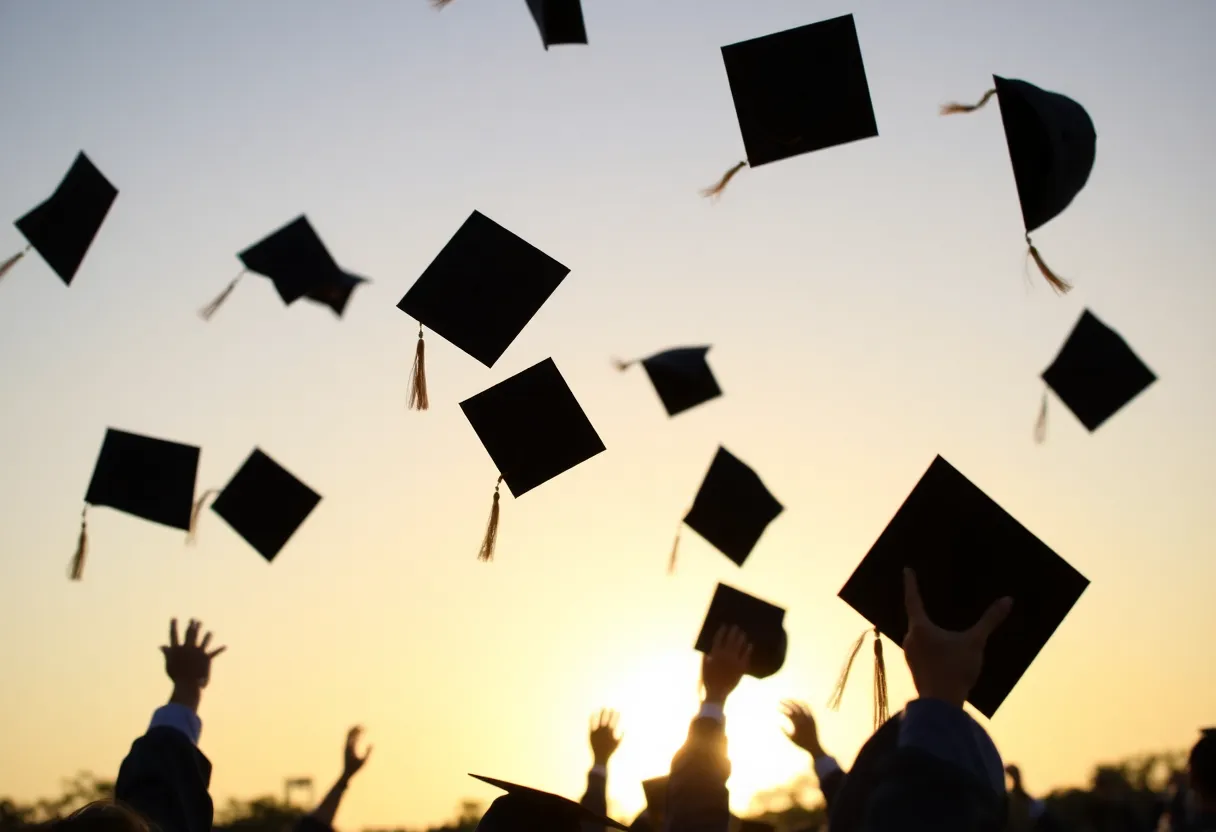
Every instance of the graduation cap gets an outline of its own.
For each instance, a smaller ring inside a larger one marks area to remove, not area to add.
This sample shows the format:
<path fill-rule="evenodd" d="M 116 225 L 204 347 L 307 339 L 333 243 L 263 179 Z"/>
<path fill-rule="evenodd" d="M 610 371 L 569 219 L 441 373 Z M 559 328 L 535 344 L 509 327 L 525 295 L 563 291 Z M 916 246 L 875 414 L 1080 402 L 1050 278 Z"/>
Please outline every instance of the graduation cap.
<path fill-rule="evenodd" d="M 721 391 L 706 360 L 708 346 L 669 349 L 639 361 L 615 361 L 618 370 L 623 371 L 636 364 L 641 363 L 669 415 L 676 415 L 721 395 Z"/>
<path fill-rule="evenodd" d="M 480 775 L 470 774 L 474 778 L 503 790 L 508 793 L 495 799 L 477 825 L 478 832 L 536 832 L 541 829 L 547 832 L 579 832 L 582 824 L 607 827 L 623 830 L 628 829 L 613 819 L 599 815 L 564 797 L 535 789 Z"/>
<path fill-rule="evenodd" d="M 840 591 L 841 598 L 896 644 L 902 644 L 907 628 L 902 571 L 909 567 L 915 572 L 927 615 L 937 625 L 950 631 L 964 631 L 973 626 L 993 603 L 1006 596 L 1014 600 L 1010 614 L 987 641 L 982 672 L 967 701 L 990 719 L 1088 586 L 1089 581 L 938 455 Z"/>
<path fill-rule="evenodd" d="M 1090 116 L 1079 103 L 1061 94 L 1047 91 L 1025 81 L 994 77 L 994 86 L 975 105 L 952 103 L 942 107 L 942 115 L 975 112 L 995 96 L 998 100 L 1023 216 L 1028 253 L 1051 286 L 1059 293 L 1067 292 L 1072 286 L 1051 270 L 1031 241 L 1030 234 L 1064 211 L 1086 184 L 1095 160 L 1096 132 Z"/>
<path fill-rule="evenodd" d="M 0 279 L 32 248 L 37 251 L 66 285 L 70 285 L 118 193 L 116 189 L 82 151 L 78 155 L 70 169 L 51 196 L 14 223 L 28 241 L 27 248 L 0 263 Z"/>
<path fill-rule="evenodd" d="M 581 6 L 581 0 L 527 0 L 527 4 L 541 35 L 546 52 L 552 45 L 585 45 L 588 41 Z M 432 5 L 441 10 L 454 0 L 432 0 Z"/>
<path fill-rule="evenodd" d="M 1132 350 L 1123 338 L 1097 318 L 1091 311 L 1085 310 L 1052 364 L 1040 376 L 1091 433 L 1154 382 L 1157 377 Z M 1045 389 L 1035 432 L 1036 441 L 1041 442 L 1046 439 L 1047 393 Z"/>
<path fill-rule="evenodd" d="M 422 326 L 430 328 L 487 367 L 493 366 L 571 270 L 479 212 L 475 210 L 399 302 L 397 307 L 420 323 L 411 384 L 410 409 L 428 410 Z"/>
<path fill-rule="evenodd" d="M 255 449 L 225 488 L 206 490 L 194 505 L 191 517 L 188 541 L 193 542 L 201 509 L 209 498 L 215 498 L 211 508 L 269 562 L 273 560 L 318 504 L 322 497 L 259 449 Z"/>
<path fill-rule="evenodd" d="M 746 161 L 740 161 L 713 186 L 702 191 L 705 197 L 718 197 L 731 179 L 746 166 L 755 167 L 879 135 L 853 16 L 847 15 L 722 47 L 722 54 L 746 152 Z"/>
<path fill-rule="evenodd" d="M 496 542 L 499 513 L 499 486 L 504 482 L 516 498 L 605 450 L 604 445 L 552 360 L 545 360 L 460 403 L 460 407 L 499 471 L 490 516 L 478 560 L 492 560 Z"/>
<path fill-rule="evenodd" d="M 768 525 L 785 509 L 768 490 L 754 471 L 724 448 L 719 447 L 692 506 L 681 522 L 698 533 L 737 565 L 742 566 Z M 669 563 L 669 572 L 674 570 L 680 537 L 678 532 Z"/>
<path fill-rule="evenodd" d="M 727 585 L 719 583 L 712 599 L 702 628 L 694 648 L 703 653 L 711 652 L 715 635 L 724 627 L 734 626 L 743 631 L 752 646 L 751 662 L 747 674 L 757 678 L 766 678 L 776 673 L 783 666 L 787 648 L 787 635 L 783 627 L 785 610 Z"/>
<path fill-rule="evenodd" d="M 247 271 L 270 278 L 284 305 L 290 305 L 302 297 L 330 307 L 337 316 L 341 318 L 353 289 L 368 279 L 343 271 L 337 264 L 306 217 L 302 215 L 237 255 L 245 267 L 215 299 L 199 312 L 208 321 L 228 297 Z"/>
<path fill-rule="evenodd" d="M 70 579 L 81 580 L 88 545 L 86 513 L 89 506 L 106 506 L 143 519 L 185 531 L 189 531 L 200 449 L 197 447 L 108 428 L 86 493 L 77 548 L 71 564 Z"/>

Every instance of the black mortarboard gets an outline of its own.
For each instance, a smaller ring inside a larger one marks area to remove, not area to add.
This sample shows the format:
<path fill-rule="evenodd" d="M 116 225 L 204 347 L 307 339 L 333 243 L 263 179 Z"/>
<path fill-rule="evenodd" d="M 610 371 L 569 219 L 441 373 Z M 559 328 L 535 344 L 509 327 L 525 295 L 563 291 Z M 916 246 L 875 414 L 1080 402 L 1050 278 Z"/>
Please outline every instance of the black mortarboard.
<path fill-rule="evenodd" d="M 411 406 L 426 410 L 425 374 L 422 363 L 422 325 L 429 328 L 489 368 L 493 366 L 571 270 L 479 212 L 475 210 L 399 302 L 397 307 L 419 322 L 420 328 L 414 374 L 417 388 L 420 374 L 422 391 L 412 396 Z"/>
<path fill-rule="evenodd" d="M 721 391 L 706 360 L 710 346 L 669 349 L 640 361 L 644 368 L 669 415 L 673 416 L 721 395 Z M 623 371 L 637 362 L 617 362 L 618 369 Z"/>
<path fill-rule="evenodd" d="M 255 449 L 225 488 L 219 491 L 211 509 L 221 517 L 245 540 L 268 561 L 272 561 L 321 500 L 319 495 L 259 449 Z M 216 492 L 208 492 L 202 496 L 195 508 L 196 515 L 204 500 Z"/>
<path fill-rule="evenodd" d="M 625 826 L 610 818 L 594 813 L 575 802 L 561 796 L 479 775 L 469 774 L 474 778 L 506 791 L 507 794 L 495 799 L 475 828 L 480 832 L 579 832 L 582 823 L 625 830 Z"/>
<path fill-rule="evenodd" d="M 771 494 L 754 471 L 724 448 L 719 447 L 694 501 L 683 522 L 703 537 L 739 566 L 743 565 L 766 528 L 783 510 L 783 506 Z M 675 552 L 673 548 L 672 563 L 674 567 Z"/>
<path fill-rule="evenodd" d="M 302 215 L 237 255 L 247 271 L 269 277 L 285 306 L 305 297 L 328 306 L 340 317 L 354 288 L 368 279 L 342 271 L 306 217 Z M 242 276 L 243 272 L 200 313 L 208 320 L 226 299 Z"/>
<path fill-rule="evenodd" d="M 94 165 L 84 153 L 80 152 L 69 171 L 51 196 L 14 223 L 27 240 L 30 248 L 36 250 L 66 285 L 70 284 L 119 192 Z M 23 250 L 0 264 L 0 278 L 25 255 Z"/>
<path fill-rule="evenodd" d="M 1024 81 L 994 76 L 994 87 L 975 105 L 950 104 L 943 107 L 943 114 L 971 112 L 981 107 L 995 95 L 998 100 L 1022 211 L 1029 253 L 1053 287 L 1062 292 L 1072 287 L 1052 272 L 1045 264 L 1030 240 L 1029 234 L 1063 212 L 1086 184 L 1094 164 L 1096 148 L 1095 128 L 1086 110 L 1077 102 L 1061 94 L 1047 91 Z"/>
<path fill-rule="evenodd" d="M 722 47 L 722 54 L 746 152 L 747 162 L 740 162 L 716 185 L 703 192 L 708 196 L 719 195 L 731 177 L 745 166 L 754 167 L 879 135 L 853 16 L 847 15 Z"/>
<path fill-rule="evenodd" d="M 539 30 L 546 50 L 553 45 L 580 45 L 588 42 L 580 0 L 527 0 L 527 4 Z"/>
<path fill-rule="evenodd" d="M 839 593 L 841 598 L 896 644 L 901 644 L 907 629 L 902 570 L 914 570 L 928 617 L 937 625 L 951 631 L 965 631 L 974 625 L 991 604 L 1006 596 L 1014 599 L 1010 615 L 987 640 L 983 669 L 968 701 L 990 719 L 1088 586 L 1087 580 L 940 456 L 936 458 Z"/>
<path fill-rule="evenodd" d="M 721 628 L 735 626 L 744 632 L 753 650 L 748 674 L 758 678 L 765 678 L 774 674 L 782 667 L 786 656 L 787 636 L 783 628 L 784 610 L 720 582 L 717 587 L 695 646 L 696 650 L 707 653 L 711 650 L 714 638 Z"/>
<path fill-rule="evenodd" d="M 552 360 L 545 360 L 462 402 L 460 406 L 499 471 L 499 481 L 504 482 L 516 498 L 605 450 L 603 443 Z M 497 529 L 499 494 L 496 486 L 490 522 L 480 555 L 483 560 L 491 560 Z"/>
<path fill-rule="evenodd" d="M 1144 390 L 1156 381 L 1156 376 L 1131 349 L 1121 336 L 1102 322 L 1089 310 L 1085 309 L 1055 360 L 1042 374 L 1042 378 L 1089 431 L 1093 431 Z M 1047 395 L 1045 391 L 1035 436 L 1039 442 L 1045 438 Z"/>
<path fill-rule="evenodd" d="M 185 531 L 189 531 L 200 449 L 194 446 L 149 437 L 109 428 L 104 439 L 85 498 L 86 506 L 105 506 L 148 520 Z M 71 571 L 72 580 L 80 580 L 87 549 L 86 512 L 82 512 L 80 540 Z"/>

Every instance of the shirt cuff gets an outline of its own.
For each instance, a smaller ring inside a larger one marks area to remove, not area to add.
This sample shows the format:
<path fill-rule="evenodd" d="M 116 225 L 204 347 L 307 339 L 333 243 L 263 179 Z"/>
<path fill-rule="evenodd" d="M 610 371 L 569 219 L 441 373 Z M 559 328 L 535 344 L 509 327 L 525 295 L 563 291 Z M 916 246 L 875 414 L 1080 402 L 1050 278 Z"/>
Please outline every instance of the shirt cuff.
<path fill-rule="evenodd" d="M 589 776 L 595 776 L 606 779 L 607 775 L 607 765 L 597 764 L 592 766 L 589 772 Z"/>
<path fill-rule="evenodd" d="M 818 779 L 821 781 L 835 772 L 840 770 L 839 763 L 832 757 L 826 755 L 813 760 L 813 768 Z"/>
<path fill-rule="evenodd" d="M 994 793 L 1005 794 L 1003 765 L 999 753 L 984 729 L 962 709 L 942 701 L 931 699 L 917 699 L 908 703 L 900 727 L 899 746 L 918 748 L 944 761 L 960 767 L 991 786 Z"/>
<path fill-rule="evenodd" d="M 723 725 L 725 718 L 723 706 L 717 703 L 705 702 L 702 705 L 698 713 L 697 718 L 709 718 L 714 720 Z"/>
<path fill-rule="evenodd" d="M 1038 799 L 1034 799 L 1030 804 L 1028 813 L 1031 820 L 1036 821 L 1040 819 L 1046 810 L 1046 803 L 1042 800 Z"/>
<path fill-rule="evenodd" d="M 164 727 L 172 728 L 180 732 L 190 740 L 192 744 L 197 745 L 201 731 L 201 721 L 197 714 L 184 705 L 173 703 L 159 707 L 153 714 L 149 728 Z"/>

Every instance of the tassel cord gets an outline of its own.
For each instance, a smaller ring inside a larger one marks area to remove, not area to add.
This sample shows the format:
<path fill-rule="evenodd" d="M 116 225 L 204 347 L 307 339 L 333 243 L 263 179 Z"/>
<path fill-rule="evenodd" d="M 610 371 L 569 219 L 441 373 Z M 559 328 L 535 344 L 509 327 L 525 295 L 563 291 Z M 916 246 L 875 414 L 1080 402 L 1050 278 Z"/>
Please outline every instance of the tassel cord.
<path fill-rule="evenodd" d="M 489 562 L 493 560 L 496 545 L 500 512 L 500 487 L 503 479 L 500 474 L 495 487 L 491 510 L 485 533 L 478 556 L 478 562 Z"/>
<path fill-rule="evenodd" d="M 407 409 L 425 411 L 429 409 L 429 398 L 425 362 L 425 346 L 423 329 L 420 323 L 414 360 L 411 371 L 410 392 Z"/>
<path fill-rule="evenodd" d="M 88 550 L 87 517 L 87 503 L 81 513 L 81 523 L 77 547 L 72 559 L 70 566 L 69 578 L 73 581 L 80 581 L 83 576 L 83 571 Z"/>
<path fill-rule="evenodd" d="M 723 175 L 717 183 L 701 191 L 701 196 L 712 199 L 719 197 L 733 178 L 749 164 L 745 161 L 740 161 Z"/>

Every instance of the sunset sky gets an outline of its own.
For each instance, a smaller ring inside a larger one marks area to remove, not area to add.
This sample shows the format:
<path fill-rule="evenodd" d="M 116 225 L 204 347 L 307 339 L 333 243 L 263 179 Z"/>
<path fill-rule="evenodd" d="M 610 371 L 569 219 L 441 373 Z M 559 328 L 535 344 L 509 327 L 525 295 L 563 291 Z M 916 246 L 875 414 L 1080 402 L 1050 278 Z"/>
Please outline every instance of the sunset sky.
<path fill-rule="evenodd" d="M 788 608 L 789 659 L 776 677 L 745 681 L 727 707 L 734 808 L 809 767 L 781 733 L 780 700 L 795 696 L 815 707 L 827 747 L 848 763 L 870 730 L 868 665 L 838 714 L 822 707 L 862 620 L 835 595 L 935 455 L 943 455 L 1093 582 L 989 726 L 1006 759 L 1021 763 L 1031 790 L 1083 782 L 1096 761 L 1187 746 L 1216 715 L 1212 588 L 1216 583 L 1216 163 L 1216 5 L 1206 0 L 1030 0 L 1005 4 L 941 0 L 583 0 L 591 45 L 544 50 L 523 0 L 457 0 L 440 14 L 424 0 L 221 0 L 189 4 L 142 0 L 0 0 L 0 216 L 15 219 L 48 195 L 82 148 L 121 192 L 70 290 L 35 255 L 0 282 L 0 790 L 21 800 L 57 793 L 60 778 L 83 769 L 110 776 L 169 688 L 158 651 L 171 616 L 200 617 L 226 645 L 201 708 L 215 799 L 281 792 L 285 776 L 314 775 L 320 792 L 339 771 L 345 727 L 361 721 L 376 752 L 346 797 L 338 826 L 420 826 L 448 819 L 461 799 L 495 797 L 470 771 L 579 797 L 588 765 L 587 717 L 602 705 L 620 709 L 625 736 L 608 783 L 614 813 L 630 817 L 644 802 L 639 780 L 665 771 L 697 706 L 695 638 L 716 582 L 725 581 Z M 855 16 L 881 136 L 740 174 L 717 205 L 697 196 L 743 153 L 719 46 L 850 12 Z M 66 580 L 83 496 L 107 426 L 202 446 L 198 489 L 222 486 L 256 445 L 324 495 L 321 504 L 271 566 L 209 511 L 194 549 L 177 532 L 102 508 L 90 513 L 91 550 L 83 583 Z M 416 325 L 394 305 L 474 208 L 570 266 L 570 275 L 492 370 L 435 336 L 428 340 L 431 412 L 405 410 Z M 1062 92 L 1085 104 L 1099 131 L 1097 161 L 1087 188 L 1035 241 L 1076 290 L 1062 299 L 1025 269 L 1021 219 L 997 107 L 944 120 L 939 104 L 981 96 L 995 72 Z M 519 499 L 504 498 L 496 562 L 475 561 L 497 471 L 457 406 L 462 399 L 552 356 L 606 444 L 608 451 Z M 1053 398 L 1048 443 L 1032 443 L 1044 369 L 1085 307 L 1123 334 L 1161 380 L 1092 436 Z M 318 305 L 282 306 L 267 280 L 247 277 L 209 325 L 195 315 L 240 269 L 235 253 L 305 211 L 341 265 L 374 281 L 357 291 L 342 321 Z M 741 570 L 687 531 L 676 576 L 664 574 L 672 537 L 719 443 L 754 467 L 785 507 Z M 609 360 L 705 343 L 725 397 L 669 421 L 641 371 L 616 374 Z M 901 655 L 888 651 L 893 703 L 914 693 Z M 26 244 L 13 226 L 2 226 L 0 260 Z"/>

